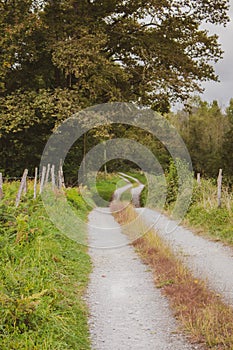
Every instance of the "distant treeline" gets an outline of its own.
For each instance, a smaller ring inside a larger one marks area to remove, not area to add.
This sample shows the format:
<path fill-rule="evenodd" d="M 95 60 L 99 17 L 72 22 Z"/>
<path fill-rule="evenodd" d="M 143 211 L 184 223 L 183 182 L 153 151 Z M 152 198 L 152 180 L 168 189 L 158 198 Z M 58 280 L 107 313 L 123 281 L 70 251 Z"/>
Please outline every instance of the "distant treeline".
<path fill-rule="evenodd" d="M 179 132 L 184 140 L 189 151 L 193 164 L 194 171 L 206 177 L 216 177 L 220 168 L 223 168 L 224 180 L 232 183 L 233 175 L 233 98 L 224 112 L 222 111 L 217 102 L 208 103 L 203 101 L 199 98 L 194 98 L 189 105 L 189 109 L 185 108 L 175 113 L 173 112 L 164 115 L 175 127 Z M 51 134 L 54 123 L 51 119 L 46 124 L 43 119 L 35 125 L 25 127 L 20 131 L 15 132 L 12 130 L 7 133 L 3 133 L 0 140 L 1 152 L 1 159 L 0 170 L 6 176 L 21 176 L 23 169 L 28 167 L 29 173 L 34 174 L 34 168 L 40 163 L 40 159 L 46 140 Z M 115 124 L 104 127 L 92 129 L 84 136 L 79 139 L 72 147 L 65 160 L 64 167 L 66 182 L 73 183 L 77 180 L 79 167 L 85 154 L 96 145 L 110 138 L 125 138 L 134 140 L 141 143 L 151 150 L 156 156 L 164 170 L 168 169 L 170 161 L 170 155 L 162 143 L 151 134 L 139 128 L 123 124 Z M 108 171 L 115 171 L 120 169 L 126 171 L 132 168 L 137 168 L 137 165 L 129 161 L 120 159 L 110 161 L 107 166 Z"/>
<path fill-rule="evenodd" d="M 203 101 L 198 97 L 192 100 L 189 107 L 175 113 L 171 113 L 167 116 L 180 133 L 185 142 L 190 153 L 193 164 L 194 170 L 208 177 L 216 177 L 219 168 L 222 168 L 225 176 L 232 181 L 233 175 L 233 99 L 231 99 L 227 108 L 223 112 L 216 101 L 209 103 Z"/>

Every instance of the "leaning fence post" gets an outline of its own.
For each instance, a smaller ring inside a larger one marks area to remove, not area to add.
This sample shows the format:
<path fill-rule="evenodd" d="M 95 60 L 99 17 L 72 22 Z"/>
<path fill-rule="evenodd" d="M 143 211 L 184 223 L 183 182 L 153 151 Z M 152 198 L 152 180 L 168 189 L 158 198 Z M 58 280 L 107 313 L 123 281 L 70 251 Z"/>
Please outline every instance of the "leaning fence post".
<path fill-rule="evenodd" d="M 219 169 L 219 173 L 217 182 L 218 186 L 217 196 L 218 198 L 218 208 L 222 207 L 221 206 L 221 199 L 222 183 L 222 169 Z"/>
<path fill-rule="evenodd" d="M 25 179 L 23 190 L 24 194 L 28 193 L 27 192 L 27 179 Z"/>
<path fill-rule="evenodd" d="M 43 166 L 42 171 L 40 185 L 40 193 L 39 191 L 40 195 L 42 193 L 45 179 L 46 168 L 47 167 Z"/>
<path fill-rule="evenodd" d="M 50 164 L 48 164 L 47 169 L 45 180 L 45 184 L 47 184 L 49 180 L 50 168 Z"/>
<path fill-rule="evenodd" d="M 34 194 L 33 198 L 36 199 L 37 191 L 37 181 L 38 173 L 38 169 L 36 166 L 35 171 L 34 186 Z"/>
<path fill-rule="evenodd" d="M 2 173 L 0 173 L 0 199 L 2 199 L 4 195 L 3 190 L 3 180 Z"/>
<path fill-rule="evenodd" d="M 20 200 L 22 192 L 25 187 L 27 177 L 28 173 L 28 169 L 25 169 L 22 177 L 19 190 L 16 198 L 16 202 L 15 203 L 16 207 L 18 207 Z"/>

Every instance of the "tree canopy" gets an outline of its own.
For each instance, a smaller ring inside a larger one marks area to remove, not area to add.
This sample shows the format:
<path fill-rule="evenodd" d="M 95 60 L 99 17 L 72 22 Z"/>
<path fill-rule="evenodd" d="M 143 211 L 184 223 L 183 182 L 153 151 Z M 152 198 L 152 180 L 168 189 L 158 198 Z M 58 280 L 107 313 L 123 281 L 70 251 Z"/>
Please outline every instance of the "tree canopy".
<path fill-rule="evenodd" d="M 209 177 L 216 177 L 220 168 L 223 168 L 224 174 L 232 178 L 232 142 L 233 138 L 232 129 L 232 114 L 233 100 L 229 101 L 231 102 L 224 113 L 219 106 L 217 101 L 213 101 L 211 104 L 196 97 L 190 101 L 191 108 L 178 111 L 169 115 L 169 118 L 181 135 L 189 151 L 195 171 Z"/>
<path fill-rule="evenodd" d="M 227 15 L 228 1 L 224 0 L 211 1 L 205 0 L 149 0 L 92 1 L 84 0 L 55 0 L 43 1 L 23 0 L 19 2 L 14 0 L 2 0 L 0 19 L 2 37 L 1 42 L 1 86 L 3 94 L 10 93 L 18 89 L 29 90 L 65 88 L 74 88 L 91 103 L 113 100 L 140 101 L 140 103 L 152 105 L 164 99 L 170 101 L 178 98 L 185 99 L 190 92 L 199 89 L 199 81 L 217 79 L 211 63 L 218 60 L 222 54 L 216 35 L 211 35 L 205 30 L 201 29 L 201 24 L 208 22 L 225 25 L 228 19 Z"/>
<path fill-rule="evenodd" d="M 200 83 L 206 80 L 217 80 L 212 64 L 221 58 L 222 52 L 216 35 L 211 35 L 201 26 L 208 22 L 217 25 L 225 25 L 228 20 L 228 0 L 211 1 L 207 0 L 82 0 L 0 0 L 0 24 L 1 33 L 0 44 L 0 114 L 1 146 L 8 149 L 11 143 L 9 135 L 14 132 L 14 138 L 23 141 L 21 133 L 26 132 L 29 136 L 36 134 L 36 129 L 41 131 L 40 137 L 45 140 L 57 122 L 67 118 L 73 113 L 93 104 L 114 101 L 134 102 L 145 105 L 162 112 L 168 111 L 171 101 L 184 100 L 193 92 L 201 90 Z"/>

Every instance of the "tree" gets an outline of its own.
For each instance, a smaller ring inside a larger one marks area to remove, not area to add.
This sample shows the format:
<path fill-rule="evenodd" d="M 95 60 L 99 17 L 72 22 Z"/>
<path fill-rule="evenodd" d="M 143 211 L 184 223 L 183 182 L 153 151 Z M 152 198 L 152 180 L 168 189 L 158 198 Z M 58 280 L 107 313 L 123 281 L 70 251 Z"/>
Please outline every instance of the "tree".
<path fill-rule="evenodd" d="M 178 99 L 185 100 L 193 91 L 200 90 L 199 82 L 207 80 L 218 80 L 211 64 L 221 58 L 222 53 L 216 35 L 211 35 L 205 30 L 201 29 L 201 25 L 206 22 L 223 25 L 227 23 L 228 0 L 217 0 L 213 3 L 206 0 L 159 0 L 101 0 L 36 0 L 1 0 L 0 23 L 1 35 L 0 96 L 1 100 L 0 117 L 3 137 L 7 143 L 11 133 L 23 132 L 46 122 L 48 135 L 56 123 L 64 119 L 73 112 L 94 104 L 112 101 L 127 101 L 146 105 L 163 112 L 167 111 L 171 102 Z"/>
<path fill-rule="evenodd" d="M 216 61 L 221 57 L 222 53 L 215 35 L 209 35 L 207 31 L 200 29 L 202 23 L 226 24 L 228 0 L 218 0 L 213 3 L 205 0 L 169 1 L 149 0 L 112 1 L 64 0 L 45 0 L 42 10 L 34 0 L 25 0 L 18 2 L 11 0 L 1 0 L 2 9 L 1 21 L 3 33 L 2 47 L 11 59 L 5 60 L 5 68 L 8 69 L 7 78 L 11 81 L 18 75 L 26 79 L 26 83 L 19 79 L 20 88 L 33 88 L 29 83 L 28 78 L 38 87 L 69 87 L 78 86 L 82 94 L 89 92 L 88 98 L 104 102 L 113 98 L 138 101 L 143 104 L 155 105 L 164 99 L 169 101 L 179 98 L 184 99 L 195 90 L 200 89 L 198 82 L 211 79 L 217 80 L 211 62 Z M 8 92 L 17 89 L 19 85 L 8 86 Z M 35 84 L 35 78 L 40 81 Z M 110 90 L 112 94 L 106 94 Z"/>
<path fill-rule="evenodd" d="M 229 105 L 226 110 L 226 115 L 229 125 L 229 127 L 227 131 L 224 136 L 223 145 L 223 154 L 222 152 L 224 170 L 227 175 L 231 180 L 232 183 L 233 179 L 233 99 L 231 99 Z"/>
<path fill-rule="evenodd" d="M 228 129 L 228 122 L 226 117 L 223 113 L 218 105 L 217 100 L 210 103 L 201 100 L 201 99 L 197 97 L 190 101 L 190 107 L 188 111 L 184 109 L 185 110 L 169 116 L 170 120 L 174 123 L 176 127 L 180 132 L 189 150 L 195 171 L 210 176 L 216 176 L 219 169 L 223 167 L 223 159 L 224 137 L 225 134 Z"/>

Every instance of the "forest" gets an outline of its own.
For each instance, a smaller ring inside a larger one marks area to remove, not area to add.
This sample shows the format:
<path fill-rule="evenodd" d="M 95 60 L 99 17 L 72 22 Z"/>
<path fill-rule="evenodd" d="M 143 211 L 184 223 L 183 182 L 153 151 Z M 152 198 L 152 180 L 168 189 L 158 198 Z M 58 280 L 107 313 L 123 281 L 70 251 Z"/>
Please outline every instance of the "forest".
<path fill-rule="evenodd" d="M 208 31 L 200 28 L 202 23 L 211 23 L 217 25 L 226 25 L 229 20 L 227 13 L 228 1 L 218 0 L 211 4 L 207 1 L 137 1 L 115 1 L 35 0 L 1 0 L 0 25 L 1 29 L 0 102 L 0 139 L 1 155 L 0 170 L 5 177 L 20 177 L 25 167 L 31 172 L 39 165 L 41 154 L 48 138 L 59 123 L 82 109 L 97 104 L 111 102 L 132 102 L 152 109 L 164 115 L 178 130 L 186 143 L 192 159 L 194 170 L 208 177 L 215 176 L 221 166 L 229 181 L 232 176 L 233 100 L 229 101 L 229 106 L 223 111 L 216 100 L 209 104 L 194 95 L 201 92 L 201 82 L 209 80 L 218 80 L 212 64 L 221 59 L 223 53 L 216 35 L 210 35 Z M 68 182 L 74 181 L 78 167 L 85 153 L 100 141 L 118 136 L 136 139 L 156 153 L 164 169 L 169 166 L 169 155 L 160 143 L 156 139 L 142 131 L 121 125 L 102 132 L 97 129 L 91 131 L 74 145 L 65 162 L 66 177 Z M 172 112 L 172 105 L 178 101 L 182 101 L 186 104 L 182 111 Z M 109 168 L 134 166 L 126 163 L 120 165 L 118 161 Z"/>

